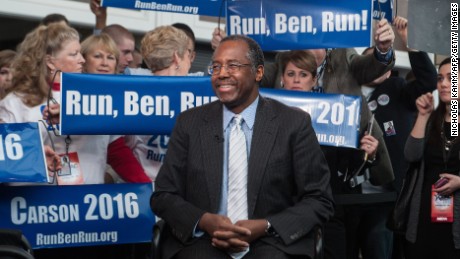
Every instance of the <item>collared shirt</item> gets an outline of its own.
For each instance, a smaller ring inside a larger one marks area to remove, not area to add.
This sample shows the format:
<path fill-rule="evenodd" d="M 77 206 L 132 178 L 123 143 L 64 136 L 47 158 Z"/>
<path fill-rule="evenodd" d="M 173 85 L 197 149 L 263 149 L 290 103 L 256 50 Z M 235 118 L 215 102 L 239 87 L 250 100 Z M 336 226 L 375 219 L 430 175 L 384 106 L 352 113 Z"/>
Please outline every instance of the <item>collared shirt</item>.
<path fill-rule="evenodd" d="M 392 61 L 393 53 L 393 49 L 391 46 L 390 49 L 386 52 L 382 52 L 377 48 L 379 47 L 375 47 L 376 51 L 374 51 L 374 55 L 378 61 L 386 65 L 387 65 Z"/>
<path fill-rule="evenodd" d="M 224 143 L 223 166 L 222 193 L 219 207 L 218 214 L 226 216 L 227 214 L 228 184 L 228 157 L 229 141 L 231 126 L 231 122 L 235 114 L 231 111 L 225 106 L 223 106 L 223 121 Z M 249 160 L 250 150 L 252 138 L 253 129 L 255 121 L 256 112 L 259 100 L 259 97 L 257 97 L 252 104 L 249 105 L 245 110 L 240 113 L 244 119 L 244 123 L 242 123 L 242 129 L 245 135 L 247 147 L 248 162 Z M 205 233 L 197 228 L 199 222 L 197 222 L 193 231 L 193 237 L 200 237 Z"/>
<path fill-rule="evenodd" d="M 224 105 L 223 112 L 223 121 L 224 143 L 223 166 L 223 173 L 222 192 L 220 204 L 218 214 L 223 215 L 227 215 L 228 184 L 228 161 L 229 145 L 229 141 L 231 126 L 231 122 L 235 114 L 231 111 Z M 259 97 L 257 97 L 256 100 L 240 113 L 244 120 L 244 122 L 242 125 L 242 129 L 245 135 L 247 147 L 248 161 L 249 160 L 254 123 L 255 123 L 256 110 L 258 105 Z"/>

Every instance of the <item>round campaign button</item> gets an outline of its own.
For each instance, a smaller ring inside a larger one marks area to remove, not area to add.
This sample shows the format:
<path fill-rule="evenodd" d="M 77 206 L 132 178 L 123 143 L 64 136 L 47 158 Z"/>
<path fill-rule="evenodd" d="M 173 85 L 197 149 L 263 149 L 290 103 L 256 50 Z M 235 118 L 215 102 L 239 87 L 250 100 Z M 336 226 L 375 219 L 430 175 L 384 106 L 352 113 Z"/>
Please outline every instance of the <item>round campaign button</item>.
<path fill-rule="evenodd" d="M 379 96 L 377 100 L 379 105 L 383 106 L 387 105 L 390 101 L 390 99 L 388 95 L 387 94 L 383 94 Z"/>

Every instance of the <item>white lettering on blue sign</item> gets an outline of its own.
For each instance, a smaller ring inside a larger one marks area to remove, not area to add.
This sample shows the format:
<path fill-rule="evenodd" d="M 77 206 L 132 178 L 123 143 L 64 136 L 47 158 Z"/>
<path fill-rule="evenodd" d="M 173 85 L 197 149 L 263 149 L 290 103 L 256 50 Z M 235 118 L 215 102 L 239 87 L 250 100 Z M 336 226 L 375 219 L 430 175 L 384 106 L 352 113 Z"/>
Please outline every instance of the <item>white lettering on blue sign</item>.
<path fill-rule="evenodd" d="M 198 6 L 190 6 L 174 5 L 170 3 L 165 4 L 153 2 L 145 2 L 137 0 L 135 2 L 134 8 L 153 10 L 160 11 L 164 11 L 180 13 L 198 14 L 199 8 Z"/>
<path fill-rule="evenodd" d="M 373 18 L 376 19 L 383 19 L 385 17 L 386 13 L 387 12 L 376 10 L 374 10 L 373 13 Z"/>
<path fill-rule="evenodd" d="M 23 148 L 20 142 L 21 141 L 21 137 L 17 134 L 12 133 L 7 135 L 6 135 L 4 139 L 2 135 L 0 135 L 0 161 L 4 161 L 7 157 L 10 160 L 18 160 L 22 159 L 24 155 L 23 150 Z"/>
<path fill-rule="evenodd" d="M 111 95 L 93 95 L 81 94 L 79 91 L 70 90 L 66 92 L 66 97 L 67 101 L 66 106 L 66 115 L 84 115 L 89 116 L 94 115 L 101 116 L 112 116 L 116 118 L 118 114 L 118 110 L 113 110 L 113 99 Z"/>
<path fill-rule="evenodd" d="M 288 16 L 283 13 L 276 13 L 275 16 L 275 34 L 290 33 L 311 33 L 316 34 L 316 28 L 313 28 L 313 21 L 312 16 Z"/>
<path fill-rule="evenodd" d="M 230 21 L 230 27 L 229 27 L 231 35 L 235 34 L 254 35 L 265 35 L 263 34 L 269 35 L 270 31 L 268 30 L 266 25 L 266 21 L 264 17 L 248 18 L 241 18 L 240 16 L 236 15 L 231 15 L 229 19 Z"/>
<path fill-rule="evenodd" d="M 71 245 L 85 243 L 90 243 L 107 242 L 116 243 L 118 240 L 118 231 L 95 232 L 91 232 L 79 231 L 78 232 L 68 233 L 64 232 L 60 232 L 53 234 L 48 234 L 36 233 L 36 239 L 35 243 L 39 246 L 48 245 L 61 245 L 66 244 Z"/>
<path fill-rule="evenodd" d="M 14 225 L 31 224 L 50 223 L 80 221 L 79 212 L 79 206 L 76 204 L 63 204 L 59 205 L 37 206 L 28 206 L 25 198 L 21 197 L 14 197 L 11 201 L 11 220 Z"/>
<path fill-rule="evenodd" d="M 11 220 L 14 225 L 31 224 L 54 223 L 72 222 L 80 221 L 79 204 L 70 204 L 29 206 L 24 197 L 14 197 L 11 201 Z M 88 221 L 93 220 L 110 220 L 114 218 L 122 219 L 127 218 L 133 219 L 138 217 L 140 213 L 137 194 L 132 192 L 124 194 L 120 193 L 112 197 L 110 194 L 104 193 L 97 196 L 93 194 L 85 194 L 83 202 L 89 206 L 83 219 Z"/>
<path fill-rule="evenodd" d="M 169 96 L 164 95 L 162 96 L 154 96 L 146 95 L 139 97 L 139 93 L 132 91 L 126 91 L 124 94 L 124 115 L 133 116 L 141 114 L 145 116 L 149 116 L 154 114 L 157 116 L 168 116 L 171 118 L 173 118 L 175 114 L 175 110 L 170 110 L 170 103 Z"/>
<path fill-rule="evenodd" d="M 362 10 L 361 13 L 341 14 L 328 11 L 322 12 L 322 28 L 322 32 L 334 32 L 357 31 L 364 31 L 368 29 L 367 20 L 368 10 Z M 275 13 L 275 22 L 274 33 L 279 34 L 292 33 L 290 34 L 301 33 L 311 33 L 315 35 L 317 31 L 317 28 L 313 26 L 314 22 L 311 15 L 296 16 L 283 13 Z M 232 15 L 228 18 L 230 23 L 229 30 L 231 35 L 237 34 L 252 35 L 270 35 L 270 28 L 267 26 L 265 17 L 251 17 L 243 18 L 238 15 Z"/>
<path fill-rule="evenodd" d="M 109 220 L 115 217 L 122 219 L 126 217 L 129 218 L 137 218 L 140 214 L 137 194 L 130 192 L 124 195 L 120 193 L 113 197 L 106 193 L 101 194 L 97 196 L 93 194 L 89 194 L 85 195 L 84 199 L 84 203 L 89 205 L 88 211 L 85 216 L 85 220 L 99 220 L 99 218 L 105 220 Z M 115 208 L 113 207 L 115 202 Z M 115 210 L 116 208 L 116 216 L 115 214 Z"/>
<path fill-rule="evenodd" d="M 181 92 L 181 107 L 180 111 L 182 112 L 189 109 L 196 107 L 218 100 L 218 97 L 214 96 L 202 96 L 194 95 L 194 93 L 190 92 Z"/>
<path fill-rule="evenodd" d="M 319 142 L 323 143 L 327 143 L 332 145 L 333 146 L 338 146 L 343 145 L 346 141 L 345 135 L 344 137 L 343 135 L 323 134 L 317 133 L 317 138 Z"/>
<path fill-rule="evenodd" d="M 341 103 L 333 103 L 332 105 L 328 102 L 318 102 L 318 106 L 320 114 L 316 117 L 316 123 L 323 124 L 327 124 L 331 123 L 334 125 L 341 125 L 344 123 L 347 123 L 348 126 L 352 126 L 355 122 L 354 121 L 355 119 L 356 107 L 355 103 L 346 107 Z M 348 113 L 348 116 L 345 115 L 345 109 Z M 345 122 L 345 117 L 349 119 Z"/>
<path fill-rule="evenodd" d="M 368 10 L 362 10 L 360 14 L 338 14 L 331 12 L 322 12 L 322 32 L 333 32 L 352 31 L 356 31 L 367 30 L 367 16 Z"/>

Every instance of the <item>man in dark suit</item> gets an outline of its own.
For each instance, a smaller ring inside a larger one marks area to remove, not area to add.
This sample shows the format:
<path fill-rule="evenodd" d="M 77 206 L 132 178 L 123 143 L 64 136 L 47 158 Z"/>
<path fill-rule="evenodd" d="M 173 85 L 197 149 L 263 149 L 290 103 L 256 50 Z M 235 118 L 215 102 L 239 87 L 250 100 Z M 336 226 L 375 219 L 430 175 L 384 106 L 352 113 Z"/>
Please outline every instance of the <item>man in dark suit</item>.
<path fill-rule="evenodd" d="M 155 183 L 155 191 L 151 199 L 152 210 L 167 223 L 167 228 L 162 237 L 162 249 L 164 258 L 242 258 L 297 258 L 313 257 L 313 239 L 309 234 L 315 226 L 324 224 L 334 212 L 329 183 L 329 170 L 319 145 L 308 114 L 298 109 L 288 107 L 276 101 L 259 96 L 258 86 L 264 74 L 264 57 L 259 45 L 247 36 L 235 35 L 224 39 L 215 51 L 210 69 L 212 85 L 219 100 L 215 102 L 184 112 L 178 118 L 170 140 L 167 155 Z M 229 192 L 229 138 L 232 119 L 236 114 L 244 118 L 240 128 L 244 131 L 247 147 L 247 218 L 234 222 L 226 215 Z"/>

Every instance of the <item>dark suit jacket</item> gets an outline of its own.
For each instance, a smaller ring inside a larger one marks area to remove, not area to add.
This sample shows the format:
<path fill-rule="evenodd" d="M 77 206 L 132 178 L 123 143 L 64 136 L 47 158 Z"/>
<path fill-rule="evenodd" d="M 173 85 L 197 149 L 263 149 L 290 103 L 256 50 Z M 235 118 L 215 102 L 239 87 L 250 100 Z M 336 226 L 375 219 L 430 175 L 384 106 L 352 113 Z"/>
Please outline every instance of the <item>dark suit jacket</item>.
<path fill-rule="evenodd" d="M 330 176 L 327 164 L 319 145 L 308 114 L 298 109 L 288 107 L 274 100 L 260 97 L 255 120 L 248 169 L 248 211 L 249 219 L 268 219 L 280 237 L 263 237 L 263 241 L 275 246 L 289 254 L 298 254 L 313 255 L 313 241 L 305 236 L 314 226 L 324 224 L 333 213 L 332 198 L 329 183 Z M 223 171 L 223 121 L 222 103 L 218 101 L 184 112 L 178 118 L 170 140 L 166 157 L 155 183 L 155 191 L 151 199 L 152 210 L 170 226 L 163 248 L 167 258 L 175 254 L 181 247 L 193 244 L 195 239 L 192 234 L 197 222 L 205 212 L 217 213 L 221 196 Z"/>

